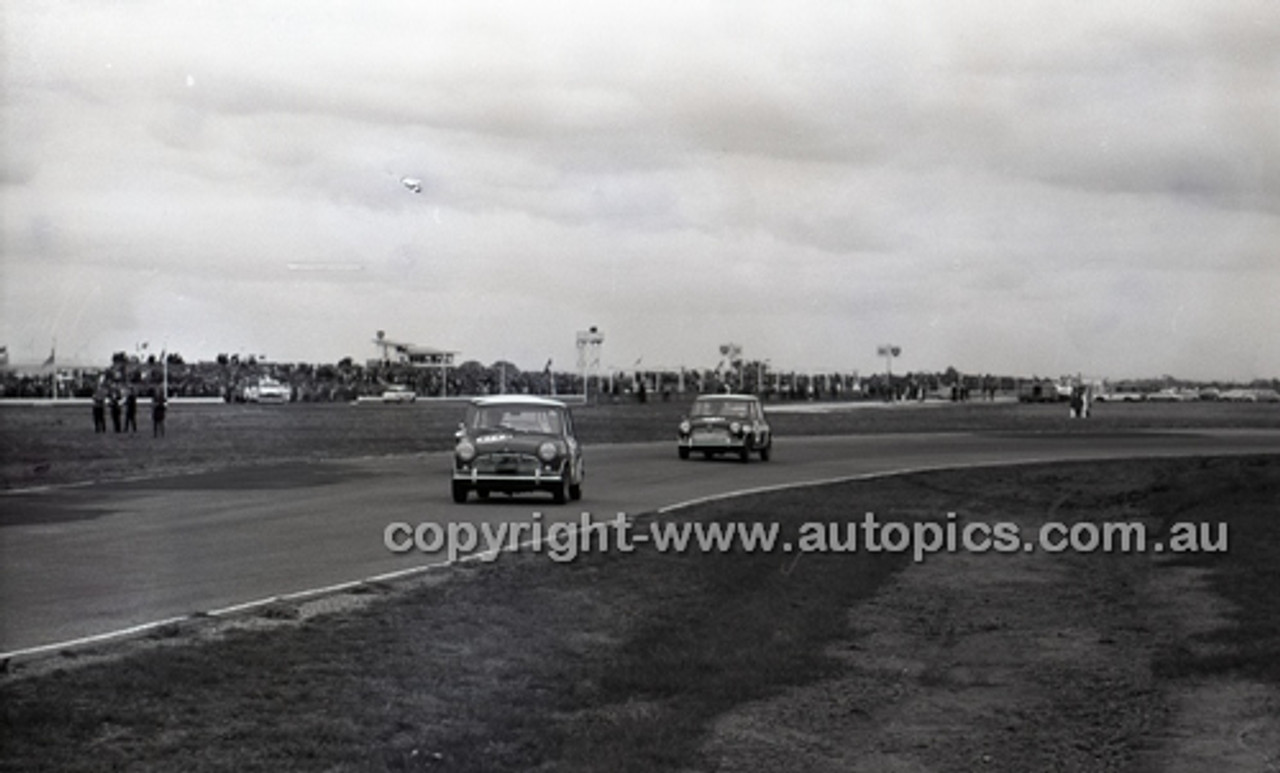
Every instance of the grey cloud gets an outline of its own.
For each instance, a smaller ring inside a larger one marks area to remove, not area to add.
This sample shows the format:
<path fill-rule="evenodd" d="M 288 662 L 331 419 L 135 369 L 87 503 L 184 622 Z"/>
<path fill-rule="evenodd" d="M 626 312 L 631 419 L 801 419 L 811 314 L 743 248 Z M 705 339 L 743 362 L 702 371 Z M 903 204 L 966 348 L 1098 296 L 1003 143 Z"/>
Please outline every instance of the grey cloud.
<path fill-rule="evenodd" d="M 497 298 L 544 314 L 549 328 L 520 330 L 519 347 L 538 352 L 586 318 L 614 322 L 613 345 L 690 358 L 730 333 L 781 358 L 816 361 L 851 337 L 902 336 L 913 355 L 954 361 L 991 356 L 1007 369 L 1084 357 L 1075 334 L 1115 326 L 1124 334 L 1104 354 L 1126 366 L 1125 348 L 1141 345 L 1152 367 L 1174 372 L 1198 346 L 1185 331 L 1164 342 L 1152 330 L 1189 309 L 1262 329 L 1266 316 L 1225 299 L 1267 284 L 1277 237 L 1277 9 L 1269 2 L 1172 2 L 1151 9 L 1098 2 L 882 5 L 678 3 L 616 8 L 577 3 L 470 5 L 237 4 L 183 8 L 162 4 L 7 6 L 1 179 L 5 279 L 27 270 L 37 253 L 50 273 L 91 277 L 110 295 L 113 282 L 145 276 L 163 295 L 136 316 L 154 321 L 178 307 L 201 337 L 273 335 L 262 349 L 332 358 L 327 345 L 364 346 L 343 327 L 375 317 L 386 328 L 422 329 L 473 351 L 508 347 L 501 329 L 467 331 L 456 322 L 477 299 Z M 1212 361 L 1226 369 L 1280 361 L 1275 345 L 1261 339 Z M 964 322 L 963 308 L 1035 316 L 1044 326 L 1025 338 L 983 317 Z M 256 307 L 273 296 L 281 314 L 309 321 L 287 330 L 256 318 Z M 351 311 L 349 323 L 316 318 L 308 306 L 319 297 Z M 538 301 L 568 277 L 583 288 L 551 311 Z M 1100 286 L 1111 299 L 1135 297 L 1133 314 L 1119 317 L 1088 294 Z M 647 337 L 659 310 L 689 335 Z M 13 339 L 34 324 L 9 312 L 0 333 Z M 289 271 L 306 262 L 359 271 Z M 398 183 L 406 175 L 424 182 L 415 196 Z M 997 336 L 1001 353 L 966 342 Z"/>

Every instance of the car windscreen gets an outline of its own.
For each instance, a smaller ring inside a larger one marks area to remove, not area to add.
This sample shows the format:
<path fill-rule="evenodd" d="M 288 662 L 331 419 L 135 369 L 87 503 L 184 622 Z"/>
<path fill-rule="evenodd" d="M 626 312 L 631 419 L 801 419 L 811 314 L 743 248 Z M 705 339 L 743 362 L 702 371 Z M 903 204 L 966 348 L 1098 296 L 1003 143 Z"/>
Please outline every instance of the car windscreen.
<path fill-rule="evenodd" d="M 743 401 L 717 400 L 700 400 L 694 402 L 691 411 L 691 416 L 698 417 L 718 416 L 732 418 L 748 418 L 750 414 L 750 403 Z"/>
<path fill-rule="evenodd" d="M 549 407 L 513 405 L 509 406 L 484 406 L 472 408 L 467 424 L 469 428 L 484 430 L 500 430 L 557 435 L 562 434 L 563 422 L 559 410 Z"/>

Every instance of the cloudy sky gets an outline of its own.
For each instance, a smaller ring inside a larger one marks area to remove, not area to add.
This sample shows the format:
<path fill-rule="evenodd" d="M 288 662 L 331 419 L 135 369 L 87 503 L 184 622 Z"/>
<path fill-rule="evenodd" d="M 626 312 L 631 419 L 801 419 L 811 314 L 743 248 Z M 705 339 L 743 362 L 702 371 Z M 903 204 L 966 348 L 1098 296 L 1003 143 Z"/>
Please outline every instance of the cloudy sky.
<path fill-rule="evenodd" d="M 42 360 L 56 338 L 59 360 L 97 363 L 146 341 L 203 360 L 223 351 L 314 363 L 375 356 L 374 331 L 482 360 L 573 368 L 575 331 L 600 326 L 607 366 L 715 365 L 725 341 L 781 367 L 882 370 L 877 344 L 902 346 L 895 370 L 959 368 L 967 371 L 1245 379 L 1280 376 L 1280 4 L 1270 0 L 1195 2 L 671 2 L 6 2 L 3 6 L 0 103 L 1 340 L 15 360 Z"/>

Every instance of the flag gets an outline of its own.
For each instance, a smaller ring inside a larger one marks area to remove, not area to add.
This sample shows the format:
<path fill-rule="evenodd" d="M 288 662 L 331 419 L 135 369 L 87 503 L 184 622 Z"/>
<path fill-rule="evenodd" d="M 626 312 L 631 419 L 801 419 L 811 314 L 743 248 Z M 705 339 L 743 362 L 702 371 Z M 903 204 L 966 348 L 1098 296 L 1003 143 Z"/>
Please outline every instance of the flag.
<path fill-rule="evenodd" d="M 552 363 L 552 359 L 549 358 L 544 368 L 544 375 L 550 375 L 551 373 Z"/>
<path fill-rule="evenodd" d="M 51 352 L 47 359 L 43 363 L 44 366 L 50 366 L 55 364 L 56 346 L 55 348 L 51 348 Z"/>

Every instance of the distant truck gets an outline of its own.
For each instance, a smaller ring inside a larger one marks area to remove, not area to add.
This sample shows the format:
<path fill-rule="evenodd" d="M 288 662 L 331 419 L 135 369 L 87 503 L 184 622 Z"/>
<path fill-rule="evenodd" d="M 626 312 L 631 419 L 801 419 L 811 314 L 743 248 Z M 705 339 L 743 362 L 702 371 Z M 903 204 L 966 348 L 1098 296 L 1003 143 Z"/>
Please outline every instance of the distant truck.
<path fill-rule="evenodd" d="M 1018 386 L 1018 401 L 1027 403 L 1050 402 L 1061 402 L 1069 400 L 1071 392 L 1069 384 L 1065 388 L 1057 382 L 1047 379 L 1036 379 L 1020 382 Z"/>

